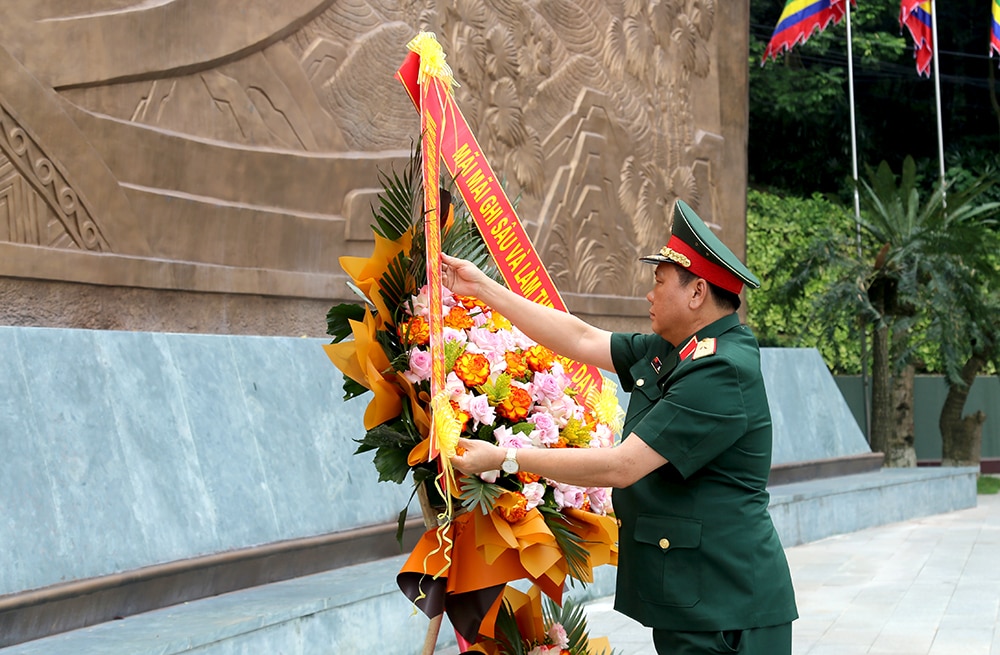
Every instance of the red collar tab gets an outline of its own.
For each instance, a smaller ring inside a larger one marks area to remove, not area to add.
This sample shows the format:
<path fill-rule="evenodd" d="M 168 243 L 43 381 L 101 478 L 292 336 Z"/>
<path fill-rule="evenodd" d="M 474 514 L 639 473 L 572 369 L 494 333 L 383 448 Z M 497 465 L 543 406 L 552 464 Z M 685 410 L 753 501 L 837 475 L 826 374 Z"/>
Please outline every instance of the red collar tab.
<path fill-rule="evenodd" d="M 690 340 L 681 350 L 679 354 L 680 361 L 683 361 L 693 353 L 697 347 L 698 341 L 696 335 L 690 339 Z"/>

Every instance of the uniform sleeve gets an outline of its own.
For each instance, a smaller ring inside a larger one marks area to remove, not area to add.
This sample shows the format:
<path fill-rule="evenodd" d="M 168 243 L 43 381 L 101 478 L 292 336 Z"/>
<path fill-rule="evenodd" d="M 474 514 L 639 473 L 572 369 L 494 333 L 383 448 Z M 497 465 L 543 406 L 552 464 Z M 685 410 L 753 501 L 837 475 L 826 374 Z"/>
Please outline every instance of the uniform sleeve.
<path fill-rule="evenodd" d="M 731 362 L 721 357 L 711 357 L 693 363 L 671 384 L 667 392 L 633 429 L 642 440 L 673 464 L 683 478 L 687 478 L 707 464 L 738 440 L 746 431 L 748 422 L 739 369 Z"/>

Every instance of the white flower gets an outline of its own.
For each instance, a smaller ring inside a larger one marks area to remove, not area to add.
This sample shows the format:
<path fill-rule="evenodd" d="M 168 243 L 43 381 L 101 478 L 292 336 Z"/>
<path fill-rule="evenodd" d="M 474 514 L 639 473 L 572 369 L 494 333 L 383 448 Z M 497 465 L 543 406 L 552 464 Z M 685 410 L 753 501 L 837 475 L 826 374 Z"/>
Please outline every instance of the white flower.
<path fill-rule="evenodd" d="M 529 511 L 542 503 L 544 499 L 545 485 L 539 482 L 532 482 L 524 485 L 522 492 L 527 501 L 526 509 Z"/>

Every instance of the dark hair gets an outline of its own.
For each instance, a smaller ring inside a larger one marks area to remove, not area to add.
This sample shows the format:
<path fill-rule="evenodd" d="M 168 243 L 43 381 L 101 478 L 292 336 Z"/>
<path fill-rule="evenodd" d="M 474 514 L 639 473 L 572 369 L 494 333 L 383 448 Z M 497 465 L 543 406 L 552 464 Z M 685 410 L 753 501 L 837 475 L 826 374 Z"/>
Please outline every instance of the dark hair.
<path fill-rule="evenodd" d="M 724 289 L 706 280 L 714 301 L 718 307 L 730 310 L 734 312 L 738 310 L 741 304 L 741 300 L 739 295 Z M 703 279 L 683 267 L 678 266 L 679 280 L 682 286 L 686 286 L 696 279 Z"/>

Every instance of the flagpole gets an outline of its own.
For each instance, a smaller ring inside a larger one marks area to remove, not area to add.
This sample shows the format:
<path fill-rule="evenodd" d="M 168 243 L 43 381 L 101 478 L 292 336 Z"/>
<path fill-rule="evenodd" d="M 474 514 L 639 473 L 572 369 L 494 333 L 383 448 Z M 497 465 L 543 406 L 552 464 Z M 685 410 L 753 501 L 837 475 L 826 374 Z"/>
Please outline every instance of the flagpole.
<path fill-rule="evenodd" d="M 851 0 L 846 0 L 846 28 L 849 104 L 852 163 L 853 193 L 853 198 L 855 218 L 857 253 L 860 261 L 862 253 L 860 210 L 858 183 L 858 164 L 854 88 L 852 35 L 851 16 Z M 861 331 L 861 374 L 865 431 L 865 437 L 870 439 L 870 401 L 868 391 L 867 336 L 863 326 Z"/>
<path fill-rule="evenodd" d="M 943 195 L 945 186 L 945 169 L 941 109 L 938 40 L 935 0 L 930 0 L 931 12 L 932 44 L 932 59 L 934 70 L 936 109 L 940 183 Z"/>

